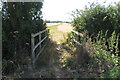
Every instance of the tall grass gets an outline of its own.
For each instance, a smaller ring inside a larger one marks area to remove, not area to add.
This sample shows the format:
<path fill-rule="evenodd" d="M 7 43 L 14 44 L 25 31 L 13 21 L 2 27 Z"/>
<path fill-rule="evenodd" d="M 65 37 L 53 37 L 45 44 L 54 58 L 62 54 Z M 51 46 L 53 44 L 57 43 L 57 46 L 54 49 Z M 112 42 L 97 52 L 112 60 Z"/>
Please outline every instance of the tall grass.
<path fill-rule="evenodd" d="M 119 76 L 120 66 L 120 61 L 119 63 L 120 57 L 118 56 L 119 52 L 118 45 L 119 38 L 119 34 L 116 34 L 114 31 L 111 36 L 111 37 L 108 38 L 107 35 L 107 30 L 105 34 L 101 31 L 100 31 L 94 39 L 94 40 L 90 37 L 89 36 L 86 43 L 90 43 L 91 46 L 90 47 L 86 46 L 88 47 L 86 48 L 92 48 L 93 51 L 90 51 L 93 53 L 90 53 L 90 61 L 89 59 L 88 63 L 83 63 L 88 66 L 80 67 L 77 69 L 81 74 L 77 73 L 79 74 L 76 74 L 80 76 L 78 77 L 82 77 L 85 76 L 80 75 L 85 73 L 81 73 L 83 72 L 81 71 L 80 70 L 81 68 L 86 70 L 87 67 L 87 69 L 86 74 L 90 74 L 86 77 L 92 77 L 107 78 L 119 78 L 120 74 Z M 71 33 L 69 33 L 68 36 L 67 40 L 71 46 L 71 42 L 72 40 L 75 36 Z M 72 41 L 72 45 L 75 45 L 74 41 L 73 43 Z M 84 64 L 78 64 L 76 65 L 81 65 L 81 66 Z M 73 63 L 75 62 L 70 62 Z M 88 49 L 86 49 L 88 50 L 90 49 Z M 69 63 L 69 60 L 68 61 Z"/>

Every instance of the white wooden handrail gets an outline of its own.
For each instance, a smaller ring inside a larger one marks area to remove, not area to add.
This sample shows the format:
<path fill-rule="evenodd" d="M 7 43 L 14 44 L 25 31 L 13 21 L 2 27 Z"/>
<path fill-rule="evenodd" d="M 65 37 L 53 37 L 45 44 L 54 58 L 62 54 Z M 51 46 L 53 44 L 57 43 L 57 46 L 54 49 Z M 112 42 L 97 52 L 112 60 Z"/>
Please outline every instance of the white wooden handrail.
<path fill-rule="evenodd" d="M 34 37 L 38 36 L 38 35 L 43 33 L 47 31 L 49 29 L 46 29 L 44 30 L 34 34 L 32 32 L 32 37 Z"/>
<path fill-rule="evenodd" d="M 74 32 L 76 34 L 82 36 L 80 37 L 84 37 L 83 34 L 73 30 L 71 31 Z"/>
<path fill-rule="evenodd" d="M 41 46 L 41 43 L 45 41 L 48 37 L 48 35 L 47 35 L 49 31 L 49 29 L 46 29 L 44 30 L 34 34 L 32 32 L 31 37 L 31 46 L 32 60 L 33 65 L 42 51 L 44 47 L 45 46 L 47 45 Z M 36 37 L 39 36 L 39 41 L 35 46 L 35 37 Z M 36 56 L 35 53 L 36 55 L 35 51 L 39 46 L 40 52 L 38 53 L 37 54 Z M 46 33 L 44 38 L 42 39 L 41 40 L 41 35 L 42 33 Z"/>
<path fill-rule="evenodd" d="M 72 40 L 79 45 L 83 45 L 81 46 L 86 47 L 85 45 L 86 43 L 86 30 L 84 34 L 80 33 L 76 31 L 72 30 L 73 33 L 77 34 L 76 38 L 77 36 L 77 40 L 79 38 L 78 35 L 83 38 L 82 43 L 80 44 L 80 42 L 79 42 L 75 39 Z"/>
<path fill-rule="evenodd" d="M 45 37 L 38 43 L 34 46 L 33 50 L 35 51 L 36 48 L 47 38 L 47 36 Z"/>

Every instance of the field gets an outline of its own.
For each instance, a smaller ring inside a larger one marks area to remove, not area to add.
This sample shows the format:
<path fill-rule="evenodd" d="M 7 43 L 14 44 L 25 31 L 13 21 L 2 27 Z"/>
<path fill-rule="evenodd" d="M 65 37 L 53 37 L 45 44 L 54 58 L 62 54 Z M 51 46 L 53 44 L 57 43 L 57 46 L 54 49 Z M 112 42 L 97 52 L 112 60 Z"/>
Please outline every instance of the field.
<path fill-rule="evenodd" d="M 62 23 L 47 23 L 47 26 L 51 26 L 60 24 Z"/>
<path fill-rule="evenodd" d="M 52 40 L 58 43 L 62 40 L 64 40 L 65 36 L 66 38 L 67 33 L 71 31 L 72 30 L 72 26 L 70 24 L 66 23 L 47 23 L 47 28 L 50 29 L 50 34 L 52 38 Z"/>

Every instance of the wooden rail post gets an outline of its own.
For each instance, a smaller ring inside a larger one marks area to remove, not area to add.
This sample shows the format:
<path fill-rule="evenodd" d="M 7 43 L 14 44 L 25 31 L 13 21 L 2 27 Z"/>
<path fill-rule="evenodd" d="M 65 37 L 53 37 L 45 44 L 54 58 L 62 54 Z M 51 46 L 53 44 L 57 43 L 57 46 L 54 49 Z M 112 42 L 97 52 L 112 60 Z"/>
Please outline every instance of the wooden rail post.
<path fill-rule="evenodd" d="M 84 31 L 84 33 L 80 33 L 76 31 L 73 30 L 72 32 L 74 32 L 72 33 L 77 35 L 73 35 L 76 37 L 72 39 L 76 39 L 73 41 L 79 45 L 76 45 L 77 48 L 76 49 L 77 53 L 76 51 L 77 54 L 76 55 L 77 61 L 76 59 L 77 63 L 81 63 L 82 64 L 87 61 L 89 60 L 89 55 L 86 49 L 87 33 L 87 31 Z M 81 39 L 82 37 L 82 41 L 80 42 L 79 42 L 77 34 L 78 35 L 79 35 Z"/>
<path fill-rule="evenodd" d="M 34 63 L 35 56 L 34 47 L 35 46 L 33 34 L 31 34 L 31 48 L 32 52 L 31 50 L 32 54 L 32 59 L 33 63 L 32 61 L 33 65 Z"/>
<path fill-rule="evenodd" d="M 48 33 L 48 29 L 44 29 L 46 30 L 40 31 L 34 34 L 32 32 L 31 37 L 31 49 L 32 57 L 31 55 L 33 67 L 34 67 L 34 65 L 38 57 L 39 56 L 43 49 L 46 45 L 41 46 L 43 45 L 41 45 L 43 41 L 46 41 L 44 40 L 48 38 L 48 34 L 47 36 Z M 37 37 L 39 37 L 39 41 L 36 45 L 35 42 L 35 37 L 39 36 Z M 39 48 L 39 52 L 35 52 L 35 51 L 38 47 Z M 43 39 L 42 38 L 42 33 L 46 33 L 43 35 L 45 35 Z M 36 55 L 36 53 L 37 53 L 37 54 Z"/>
<path fill-rule="evenodd" d="M 86 48 L 86 39 L 87 37 L 86 36 L 87 32 L 85 31 L 84 30 L 84 35 L 82 43 L 83 47 Z"/>

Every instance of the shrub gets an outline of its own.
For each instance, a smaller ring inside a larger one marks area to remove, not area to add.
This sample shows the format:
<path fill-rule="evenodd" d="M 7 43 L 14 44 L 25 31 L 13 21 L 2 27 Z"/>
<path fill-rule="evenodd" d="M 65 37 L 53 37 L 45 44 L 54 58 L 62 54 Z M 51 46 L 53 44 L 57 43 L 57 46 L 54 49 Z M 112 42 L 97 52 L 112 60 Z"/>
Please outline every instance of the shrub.
<path fill-rule="evenodd" d="M 109 52 L 106 48 L 108 47 L 105 45 L 105 39 L 106 36 L 101 33 L 103 32 L 100 32 L 96 38 L 96 40 L 97 41 L 93 42 L 93 46 L 95 51 L 95 53 L 91 55 L 92 59 L 93 57 L 96 63 L 97 62 L 96 64 L 99 64 L 99 69 L 102 69 L 100 70 L 101 74 L 100 72 L 100 77 L 109 78 L 118 78 L 119 76 L 119 65 L 120 65 L 119 61 L 120 57 L 116 54 L 116 55 L 112 53 L 117 53 L 118 51 L 118 46 L 117 48 L 118 44 L 113 44 L 118 42 L 118 38 L 116 33 L 115 35 L 115 32 L 113 32 L 111 37 L 107 39 L 106 40 L 109 40 L 109 47 L 110 51 Z M 110 54 L 111 53 L 113 54 Z"/>
<path fill-rule="evenodd" d="M 90 6 L 86 7 L 85 10 L 76 10 L 73 14 L 73 15 L 77 15 L 77 17 L 75 17 L 72 23 L 74 30 L 78 31 L 79 32 L 86 30 L 88 31 L 90 35 L 96 36 L 98 33 L 98 32 L 102 30 L 104 34 L 108 29 L 108 37 L 111 36 L 111 35 L 114 30 L 117 34 L 118 33 L 120 32 L 120 23 L 118 23 L 120 19 L 119 11 L 120 5 L 119 7 L 119 3 L 114 6 L 110 5 L 106 7 L 104 7 L 104 6 L 97 3 L 98 4 L 92 3 L 94 4 L 90 4 Z"/>

